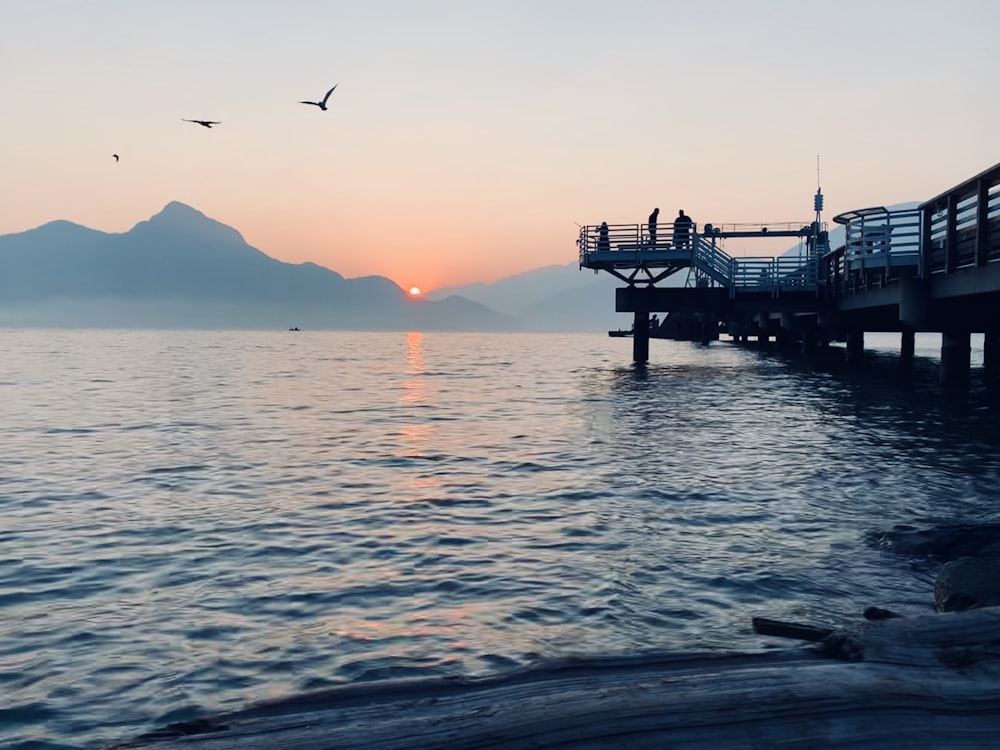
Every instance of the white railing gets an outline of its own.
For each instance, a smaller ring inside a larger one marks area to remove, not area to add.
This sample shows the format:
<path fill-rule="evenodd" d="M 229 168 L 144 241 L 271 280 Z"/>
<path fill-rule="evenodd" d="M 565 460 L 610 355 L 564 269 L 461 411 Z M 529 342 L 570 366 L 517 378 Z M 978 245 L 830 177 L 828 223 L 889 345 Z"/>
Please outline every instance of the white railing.
<path fill-rule="evenodd" d="M 619 267 L 623 265 L 677 267 L 689 265 L 711 278 L 713 283 L 729 289 L 731 294 L 741 291 L 767 291 L 775 295 L 786 290 L 804 291 L 815 290 L 818 284 L 818 264 L 804 257 L 786 257 L 732 258 L 715 241 L 707 239 L 693 229 L 688 237 L 675 237 L 672 225 L 656 225 L 655 237 L 650 236 L 648 225 L 640 224 L 614 225 L 589 225 L 581 227 L 578 242 L 581 267 Z M 691 246 L 679 246 L 678 240 L 687 239 Z"/>
<path fill-rule="evenodd" d="M 581 227 L 577 242 L 580 254 L 581 262 L 595 258 L 606 253 L 634 253 L 638 251 L 655 251 L 678 250 L 691 247 L 697 236 L 697 226 L 692 224 L 691 231 L 685 236 L 682 232 L 675 233 L 673 224 L 658 224 L 651 228 L 646 224 L 620 224 L 589 225 Z"/>
<path fill-rule="evenodd" d="M 749 291 L 754 290 L 775 293 L 783 291 L 809 291 L 817 289 L 818 279 L 818 265 L 807 257 L 744 257 L 733 260 L 733 288 Z"/>
<path fill-rule="evenodd" d="M 865 213 L 851 218 L 845 225 L 845 237 L 844 254 L 848 270 L 862 270 L 866 268 L 884 268 L 907 266 L 917 266 L 919 274 L 921 233 L 921 216 L 918 208 L 873 213 Z"/>
<path fill-rule="evenodd" d="M 708 241 L 697 235 L 694 238 L 695 253 L 693 263 L 698 269 L 707 274 L 715 281 L 722 286 L 731 287 L 733 280 L 733 259 L 713 242 Z"/>

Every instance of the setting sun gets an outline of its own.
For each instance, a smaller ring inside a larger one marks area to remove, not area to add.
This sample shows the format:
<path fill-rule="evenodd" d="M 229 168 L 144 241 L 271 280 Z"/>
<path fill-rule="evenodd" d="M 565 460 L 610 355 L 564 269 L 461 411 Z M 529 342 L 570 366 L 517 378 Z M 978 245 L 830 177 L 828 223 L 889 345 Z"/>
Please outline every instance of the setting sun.
<path fill-rule="evenodd" d="M 420 288 L 416 286 L 412 286 L 409 290 L 409 294 L 412 296 L 418 296 L 422 293 Z"/>

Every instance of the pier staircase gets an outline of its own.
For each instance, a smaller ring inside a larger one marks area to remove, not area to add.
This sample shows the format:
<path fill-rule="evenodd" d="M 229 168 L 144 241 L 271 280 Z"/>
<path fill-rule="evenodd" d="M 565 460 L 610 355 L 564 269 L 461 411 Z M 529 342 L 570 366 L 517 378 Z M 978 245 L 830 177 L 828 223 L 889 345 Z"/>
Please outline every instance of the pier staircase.
<path fill-rule="evenodd" d="M 729 288 L 733 286 L 736 261 L 714 242 L 696 233 L 693 237 L 693 245 L 691 265 L 695 272 L 703 278 L 709 279 L 717 285 Z"/>

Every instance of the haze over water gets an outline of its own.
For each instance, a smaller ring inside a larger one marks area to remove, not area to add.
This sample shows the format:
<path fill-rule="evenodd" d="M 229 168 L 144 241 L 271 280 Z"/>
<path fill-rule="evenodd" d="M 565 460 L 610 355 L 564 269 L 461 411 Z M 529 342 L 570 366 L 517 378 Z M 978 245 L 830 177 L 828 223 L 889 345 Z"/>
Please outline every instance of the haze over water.
<path fill-rule="evenodd" d="M 973 375 L 967 389 L 941 387 L 934 341 L 918 338 L 918 360 L 906 370 L 892 352 L 872 353 L 861 369 L 807 362 L 722 344 L 651 341 L 649 367 L 631 367 L 631 342 L 598 334 L 457 334 L 306 332 L 0 331 L 4 362 L 0 377 L 0 676 L 0 745 L 19 747 L 83 747 L 123 738 L 172 721 L 331 684 L 405 676 L 493 673 L 553 657 L 655 650 L 750 650 L 786 645 L 751 632 L 753 614 L 834 626 L 856 619 L 869 604 L 911 613 L 932 611 L 932 570 L 882 552 L 866 535 L 894 526 L 996 520 L 1000 488 L 1000 400 Z M 868 336 L 868 344 L 896 348 L 895 338 Z"/>

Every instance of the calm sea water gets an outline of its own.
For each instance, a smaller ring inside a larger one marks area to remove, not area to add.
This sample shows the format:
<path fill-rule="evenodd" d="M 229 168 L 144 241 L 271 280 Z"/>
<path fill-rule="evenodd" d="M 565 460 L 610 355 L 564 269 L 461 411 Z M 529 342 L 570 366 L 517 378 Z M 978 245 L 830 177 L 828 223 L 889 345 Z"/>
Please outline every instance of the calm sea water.
<path fill-rule="evenodd" d="M 729 345 L 652 341 L 648 368 L 631 367 L 631 341 L 592 335 L 513 335 L 220 332 L 0 331 L 0 746 L 87 748 L 203 713 L 339 683 L 404 676 L 495 673 L 555 656 L 661 650 L 762 649 L 776 646 L 750 629 L 753 614 L 838 626 L 874 604 L 908 612 L 931 611 L 931 575 L 879 549 L 865 535 L 895 525 L 995 520 L 1000 510 L 1000 398 L 977 380 L 956 391 L 939 385 L 936 341 L 918 338 L 918 362 L 902 369 L 894 337 L 867 337 L 877 351 L 858 369 L 775 356 Z"/>

